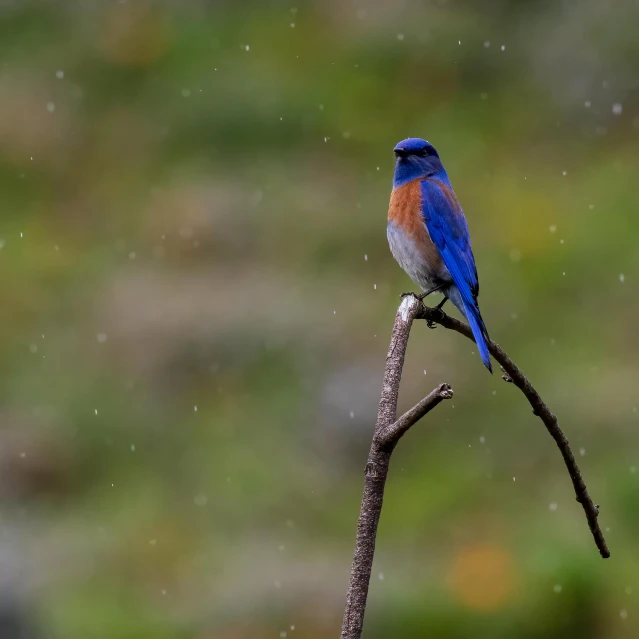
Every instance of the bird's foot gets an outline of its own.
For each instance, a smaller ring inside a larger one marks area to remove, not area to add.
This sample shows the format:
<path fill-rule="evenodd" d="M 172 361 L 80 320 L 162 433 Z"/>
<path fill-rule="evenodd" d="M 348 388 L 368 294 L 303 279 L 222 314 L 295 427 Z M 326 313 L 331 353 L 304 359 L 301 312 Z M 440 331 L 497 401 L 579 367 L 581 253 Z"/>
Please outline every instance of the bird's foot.
<path fill-rule="evenodd" d="M 418 301 L 422 301 L 428 296 L 432 293 L 435 292 L 441 288 L 441 285 L 430 289 L 419 294 L 412 292 L 405 292 L 400 295 L 400 298 L 403 298 L 407 296 L 411 296 L 415 297 Z"/>
<path fill-rule="evenodd" d="M 447 297 L 444 297 L 441 302 L 437 304 L 435 308 L 443 313 L 443 312 L 442 308 L 448 299 Z M 436 322 L 434 322 L 434 321 L 430 319 L 426 321 L 427 327 L 431 329 L 435 329 L 436 327 Z"/>

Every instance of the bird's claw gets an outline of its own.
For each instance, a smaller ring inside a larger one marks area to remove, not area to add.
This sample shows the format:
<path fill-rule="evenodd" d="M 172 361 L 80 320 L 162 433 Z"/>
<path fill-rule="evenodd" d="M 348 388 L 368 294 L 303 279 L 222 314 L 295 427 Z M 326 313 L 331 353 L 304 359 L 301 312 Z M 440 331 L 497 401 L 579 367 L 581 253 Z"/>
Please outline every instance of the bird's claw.
<path fill-rule="evenodd" d="M 428 320 L 427 319 L 426 324 L 429 329 L 435 329 L 437 325 L 433 320 Z"/>

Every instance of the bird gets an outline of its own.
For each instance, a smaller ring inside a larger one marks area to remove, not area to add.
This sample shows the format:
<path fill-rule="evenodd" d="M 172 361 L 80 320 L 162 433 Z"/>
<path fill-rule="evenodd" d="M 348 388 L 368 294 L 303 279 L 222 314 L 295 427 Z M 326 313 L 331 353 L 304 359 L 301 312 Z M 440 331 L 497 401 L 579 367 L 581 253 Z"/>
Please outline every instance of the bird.
<path fill-rule="evenodd" d="M 479 282 L 466 219 L 437 150 L 426 140 L 419 138 L 407 138 L 394 147 L 395 167 L 388 214 L 387 235 L 392 255 L 407 274 L 423 291 L 417 298 L 421 300 L 433 292 L 443 293 L 444 298 L 436 307 L 441 309 L 447 300 L 451 301 L 468 321 L 484 365 L 492 374 L 492 367 L 487 343 L 490 339 L 478 305 Z"/>

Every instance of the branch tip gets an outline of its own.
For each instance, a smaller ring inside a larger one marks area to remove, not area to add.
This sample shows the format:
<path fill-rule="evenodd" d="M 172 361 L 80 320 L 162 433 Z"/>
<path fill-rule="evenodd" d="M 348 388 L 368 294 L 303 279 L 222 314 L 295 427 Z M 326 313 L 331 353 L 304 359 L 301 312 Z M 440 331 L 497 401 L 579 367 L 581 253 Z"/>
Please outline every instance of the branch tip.
<path fill-rule="evenodd" d="M 453 389 L 450 385 L 446 384 L 442 384 L 439 390 L 439 394 L 442 399 L 449 399 L 453 397 L 454 393 Z"/>

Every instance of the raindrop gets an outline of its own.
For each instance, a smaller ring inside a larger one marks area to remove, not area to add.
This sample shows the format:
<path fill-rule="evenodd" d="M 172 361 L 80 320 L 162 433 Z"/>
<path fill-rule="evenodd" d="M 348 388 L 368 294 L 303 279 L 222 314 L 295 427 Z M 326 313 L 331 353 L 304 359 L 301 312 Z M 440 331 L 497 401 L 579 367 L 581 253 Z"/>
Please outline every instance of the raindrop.
<path fill-rule="evenodd" d="M 364 256 L 364 260 L 367 261 L 368 261 L 368 256 L 366 253 Z"/>
<path fill-rule="evenodd" d="M 48 102 L 46 106 L 48 112 L 50 113 L 54 113 L 55 111 L 55 103 L 51 102 Z"/>
<path fill-rule="evenodd" d="M 491 41 L 484 41 L 483 45 L 484 45 L 485 48 L 489 48 L 491 43 L 489 42 Z"/>
<path fill-rule="evenodd" d="M 501 49 L 503 52 L 506 48 L 506 47 L 505 45 L 501 45 Z"/>
<path fill-rule="evenodd" d="M 208 499 L 207 495 L 200 493 L 194 497 L 194 502 L 196 506 L 203 506 L 207 505 Z"/>
<path fill-rule="evenodd" d="M 557 229 L 557 226 L 553 224 L 554 225 L 550 225 L 549 230 L 551 233 L 555 233 Z"/>
<path fill-rule="evenodd" d="M 628 613 L 626 609 L 622 609 L 620 612 L 620 618 L 625 621 L 628 617 Z"/>
<path fill-rule="evenodd" d="M 612 107 L 612 113 L 617 116 L 621 115 L 623 111 L 623 107 L 621 103 L 614 103 Z"/>
<path fill-rule="evenodd" d="M 404 40 L 404 34 L 402 33 L 398 33 L 397 35 L 397 39 L 400 41 Z"/>
<path fill-rule="evenodd" d="M 135 444 L 131 444 L 130 448 L 131 452 L 135 452 L 136 449 Z"/>
<path fill-rule="evenodd" d="M 479 440 L 481 444 L 484 444 L 485 442 L 486 441 L 484 436 L 483 435 L 479 437 Z"/>
<path fill-rule="evenodd" d="M 553 502 L 554 503 L 550 503 L 549 506 L 550 511 L 556 511 L 558 507 L 558 504 Z"/>
<path fill-rule="evenodd" d="M 107 335 L 104 333 L 98 333 L 97 335 L 97 339 L 98 343 L 102 343 L 106 342 L 107 338 Z"/>
<path fill-rule="evenodd" d="M 619 276 L 619 280 L 622 284 L 625 280 L 625 276 L 622 272 Z"/>
<path fill-rule="evenodd" d="M 384 574 L 383 572 L 379 572 L 378 577 L 379 580 L 382 581 L 384 580 Z"/>
<path fill-rule="evenodd" d="M 585 456 L 586 452 L 586 449 L 583 447 L 582 446 L 579 450 L 579 452 L 582 457 Z"/>
<path fill-rule="evenodd" d="M 556 584 L 553 589 L 555 593 L 561 593 L 562 589 L 562 587 L 560 584 Z"/>

